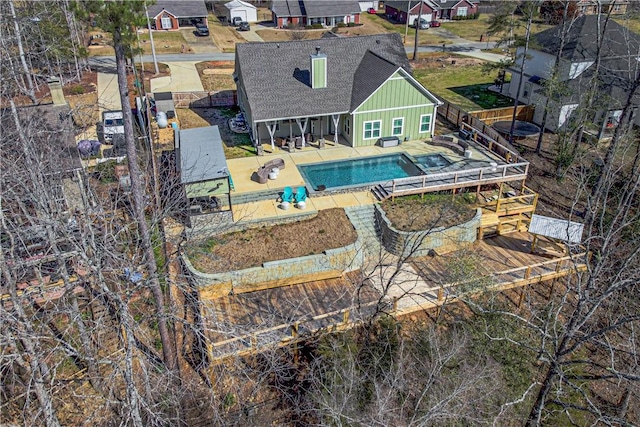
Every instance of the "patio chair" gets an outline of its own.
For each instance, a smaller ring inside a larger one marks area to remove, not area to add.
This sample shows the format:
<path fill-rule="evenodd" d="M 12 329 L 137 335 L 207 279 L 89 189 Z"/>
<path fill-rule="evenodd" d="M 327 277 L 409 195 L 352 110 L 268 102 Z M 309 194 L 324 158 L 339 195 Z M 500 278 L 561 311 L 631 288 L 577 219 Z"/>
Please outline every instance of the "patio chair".
<path fill-rule="evenodd" d="M 285 187 L 281 196 L 280 199 L 281 202 L 285 202 L 289 203 L 293 202 L 294 196 L 292 187 Z"/>
<path fill-rule="evenodd" d="M 303 210 L 306 205 L 306 201 L 307 197 L 306 189 L 304 186 L 299 186 L 295 195 L 295 202 L 297 207 Z"/>

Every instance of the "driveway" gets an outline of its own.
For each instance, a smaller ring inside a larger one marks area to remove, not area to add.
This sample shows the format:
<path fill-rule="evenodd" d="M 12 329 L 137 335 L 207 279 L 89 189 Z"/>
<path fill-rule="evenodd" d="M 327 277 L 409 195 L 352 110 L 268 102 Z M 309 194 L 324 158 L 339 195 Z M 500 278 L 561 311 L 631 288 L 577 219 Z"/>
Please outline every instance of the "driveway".
<path fill-rule="evenodd" d="M 172 75 L 168 76 L 151 79 L 151 92 L 191 92 L 204 91 L 200 78 L 195 65 L 198 61 L 182 61 L 178 62 L 165 62 L 169 67 Z"/>
<path fill-rule="evenodd" d="M 261 42 L 265 41 L 256 33 L 256 30 L 265 28 L 258 24 L 251 24 L 250 29 L 251 27 L 250 31 L 238 31 L 236 30 L 241 37 L 242 37 L 246 40 L 252 42 Z"/>
<path fill-rule="evenodd" d="M 195 54 L 221 53 L 220 49 L 216 46 L 211 35 L 204 37 L 199 37 L 195 35 L 194 28 L 189 27 L 180 29 L 180 31 L 189 46 Z"/>

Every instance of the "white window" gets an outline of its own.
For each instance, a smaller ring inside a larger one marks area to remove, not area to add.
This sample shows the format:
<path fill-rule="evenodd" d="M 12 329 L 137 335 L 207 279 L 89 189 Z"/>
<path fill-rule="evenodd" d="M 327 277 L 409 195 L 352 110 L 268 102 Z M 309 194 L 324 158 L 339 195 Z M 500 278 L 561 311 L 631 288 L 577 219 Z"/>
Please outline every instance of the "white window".
<path fill-rule="evenodd" d="M 166 14 L 162 16 L 161 21 L 161 25 L 162 29 L 171 29 L 172 27 L 172 25 L 171 18 Z"/>
<path fill-rule="evenodd" d="M 421 115 L 420 118 L 420 133 L 425 133 L 430 132 L 431 128 L 431 115 Z"/>
<path fill-rule="evenodd" d="M 372 121 L 364 122 L 364 139 L 368 139 L 379 138 L 381 134 L 381 121 L 380 120 L 376 121 Z"/>
<path fill-rule="evenodd" d="M 346 118 L 344 124 L 344 130 L 345 134 L 350 135 L 350 119 L 348 118 Z"/>
<path fill-rule="evenodd" d="M 403 134 L 403 128 L 404 118 L 394 118 L 392 121 L 392 136 L 399 136 Z"/>
<path fill-rule="evenodd" d="M 466 7 L 459 7 L 457 10 L 457 16 L 467 16 L 468 8 Z"/>

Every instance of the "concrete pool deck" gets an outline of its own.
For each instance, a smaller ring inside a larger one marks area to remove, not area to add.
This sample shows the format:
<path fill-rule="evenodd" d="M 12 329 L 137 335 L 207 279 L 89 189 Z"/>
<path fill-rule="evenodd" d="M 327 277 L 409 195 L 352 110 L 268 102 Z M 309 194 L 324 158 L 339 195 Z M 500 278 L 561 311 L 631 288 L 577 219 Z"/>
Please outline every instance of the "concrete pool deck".
<path fill-rule="evenodd" d="M 417 140 L 402 143 L 400 146 L 383 148 L 378 146 L 359 147 L 333 146 L 328 145 L 321 149 L 309 146 L 291 153 L 277 147 L 272 154 L 270 146 L 264 145 L 265 155 L 227 160 L 227 164 L 234 186 L 233 195 L 270 190 L 280 190 L 286 187 L 296 188 L 307 185 L 296 166 L 311 163 L 366 157 L 404 152 L 414 156 L 430 154 L 440 154 L 452 161 L 465 160 L 462 156 L 456 155 L 450 150 Z M 348 207 L 375 204 L 376 200 L 371 191 L 358 191 L 344 194 L 310 195 L 307 199 L 306 208 L 301 210 L 291 206 L 286 210 L 280 209 L 276 199 L 233 205 L 232 208 L 234 221 L 253 221 L 294 216 L 307 212 L 338 207 Z M 274 158 L 283 158 L 286 167 L 281 170 L 276 180 L 269 180 L 264 185 L 251 180 L 252 173 L 265 163 Z M 495 157 L 482 150 L 473 149 L 473 160 L 498 161 Z"/>

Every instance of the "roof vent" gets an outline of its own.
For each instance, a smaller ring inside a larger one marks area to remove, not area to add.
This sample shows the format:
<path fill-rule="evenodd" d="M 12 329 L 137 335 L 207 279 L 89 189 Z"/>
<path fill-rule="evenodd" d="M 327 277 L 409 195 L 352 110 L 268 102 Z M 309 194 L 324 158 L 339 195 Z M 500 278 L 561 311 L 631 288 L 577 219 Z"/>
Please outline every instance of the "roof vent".
<path fill-rule="evenodd" d="M 380 44 L 381 42 L 378 38 L 376 41 L 376 44 Z"/>
<path fill-rule="evenodd" d="M 316 46 L 316 55 L 320 54 L 320 52 L 321 48 L 318 46 Z"/>

